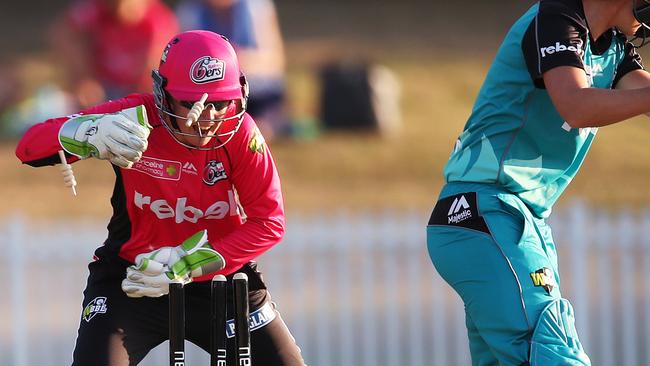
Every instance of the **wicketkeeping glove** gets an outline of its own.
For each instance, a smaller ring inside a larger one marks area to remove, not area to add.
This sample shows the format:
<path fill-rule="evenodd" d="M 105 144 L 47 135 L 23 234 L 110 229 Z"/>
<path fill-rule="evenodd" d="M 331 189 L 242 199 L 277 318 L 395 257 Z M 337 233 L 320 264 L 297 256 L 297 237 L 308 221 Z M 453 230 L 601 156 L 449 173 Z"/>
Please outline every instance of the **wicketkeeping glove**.
<path fill-rule="evenodd" d="M 124 168 L 130 168 L 134 162 L 138 161 L 147 147 L 147 139 L 152 128 L 148 122 L 145 106 L 141 105 L 111 114 L 92 114 L 75 117 L 64 123 L 59 132 L 59 140 L 61 145 L 67 152 L 83 158 L 93 157 L 101 159 L 108 159 L 114 164 Z"/>
<path fill-rule="evenodd" d="M 202 276 L 220 270 L 225 267 L 225 260 L 218 252 L 211 248 L 207 236 L 207 230 L 203 230 L 186 239 L 181 245 L 174 247 L 163 247 L 148 253 L 144 253 L 137 256 L 134 265 L 127 268 L 127 277 L 122 283 L 122 288 L 128 296 L 133 297 L 149 296 L 155 297 L 167 294 L 169 283 L 175 279 L 187 283 L 191 282 L 193 278 Z"/>

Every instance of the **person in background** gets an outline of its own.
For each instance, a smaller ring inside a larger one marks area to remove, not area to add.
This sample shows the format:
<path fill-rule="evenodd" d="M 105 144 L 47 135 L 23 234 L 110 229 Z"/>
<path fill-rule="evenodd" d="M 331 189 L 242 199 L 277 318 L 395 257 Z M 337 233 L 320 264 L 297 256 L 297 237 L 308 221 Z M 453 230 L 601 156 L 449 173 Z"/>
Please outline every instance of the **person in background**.
<path fill-rule="evenodd" d="M 473 365 L 529 366 L 590 365 L 590 361 L 578 338 L 571 303 L 562 295 L 556 247 L 547 220 L 554 204 L 577 173 L 595 137 L 598 128 L 620 122 L 638 115 L 650 113 L 650 74 L 644 70 L 641 59 L 631 39 L 639 35 L 639 44 L 645 43 L 645 33 L 650 24 L 650 2 L 639 0 L 541 0 L 530 8 L 510 29 L 498 51 L 476 100 L 472 113 L 457 141 L 444 171 L 446 181 L 429 221 L 427 229 L 428 252 L 437 271 L 461 297 L 465 305 L 466 323 Z"/>
<path fill-rule="evenodd" d="M 16 148 L 16 154 L 23 163 L 36 167 L 57 164 L 61 149 L 70 163 L 91 157 L 110 161 L 116 177 L 111 203 L 113 215 L 108 225 L 108 235 L 91 262 L 72 365 L 136 365 L 153 349 L 168 338 L 168 283 L 177 278 L 185 283 L 187 339 L 208 352 L 210 345 L 210 281 L 216 273 L 231 278 L 238 272 L 247 274 L 249 281 L 249 302 L 251 313 L 251 342 L 252 364 L 303 366 L 301 352 L 275 306 L 254 260 L 281 241 L 285 231 L 285 214 L 280 179 L 270 151 L 253 118 L 247 114 L 248 85 L 233 48 L 224 37 L 209 31 L 189 31 L 174 36 L 164 48 L 158 68 L 152 71 L 153 93 L 133 94 L 83 110 L 71 116 L 50 119 L 35 125 L 26 132 Z M 234 364 L 234 352 L 229 352 L 228 364 Z M 229 300 L 227 314 L 235 313 Z M 230 349 L 234 349 L 234 337 L 230 337 Z"/>
<path fill-rule="evenodd" d="M 176 13 L 183 30 L 202 29 L 213 31 L 226 36 L 236 49 L 250 85 L 249 113 L 254 117 L 267 140 L 289 134 L 291 129 L 285 106 L 286 95 L 285 86 L 285 59 L 283 42 L 275 6 L 272 0 L 186 0 L 179 3 Z"/>
<path fill-rule="evenodd" d="M 171 37 L 179 31 L 178 23 L 172 10 L 159 0 L 81 0 L 76 2 L 54 23 L 51 35 L 52 49 L 57 62 L 62 66 L 66 77 L 66 87 L 73 95 L 82 109 L 109 99 L 117 98 L 129 92 L 144 92 L 150 89 L 151 83 L 148 73 L 158 62 L 160 50 Z"/>

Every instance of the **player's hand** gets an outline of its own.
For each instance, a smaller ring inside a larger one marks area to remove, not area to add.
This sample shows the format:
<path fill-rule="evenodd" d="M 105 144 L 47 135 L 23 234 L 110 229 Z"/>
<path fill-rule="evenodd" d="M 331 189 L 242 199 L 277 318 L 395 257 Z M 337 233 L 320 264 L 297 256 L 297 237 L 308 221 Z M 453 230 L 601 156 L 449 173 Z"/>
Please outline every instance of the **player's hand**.
<path fill-rule="evenodd" d="M 191 277 L 187 276 L 183 279 L 171 277 L 164 266 L 156 267 L 152 267 L 146 271 L 137 270 L 135 266 L 131 266 L 127 268 L 126 276 L 121 285 L 123 291 L 130 297 L 159 297 L 169 293 L 169 284 L 174 280 L 183 282 L 185 284 L 191 282 Z"/>
<path fill-rule="evenodd" d="M 219 253 L 209 246 L 206 229 L 191 236 L 178 246 L 174 247 L 163 247 L 151 252 L 141 254 L 136 257 L 135 264 L 127 269 L 126 279 L 122 283 L 122 288 L 128 296 L 133 297 L 149 296 L 155 297 L 167 294 L 169 283 L 175 279 L 188 284 L 194 278 L 218 271 L 225 267 L 225 260 Z"/>
<path fill-rule="evenodd" d="M 114 164 L 124 168 L 129 168 L 142 157 L 142 153 L 147 149 L 147 140 L 151 127 L 148 122 L 145 107 L 142 105 L 119 112 L 110 114 L 92 114 L 79 116 L 71 119 L 64 123 L 59 132 L 59 138 L 61 145 L 67 152 L 83 158 L 93 157 L 110 160 Z"/>
<path fill-rule="evenodd" d="M 202 230 L 191 236 L 178 246 L 174 247 L 163 247 L 148 253 L 144 253 L 137 256 L 135 262 L 135 267 L 139 270 L 156 270 L 161 266 L 166 267 L 173 275 L 173 277 L 183 278 L 188 275 L 191 277 L 198 277 L 221 270 L 225 265 L 225 261 L 222 255 L 213 249 L 209 244 L 207 230 Z"/>

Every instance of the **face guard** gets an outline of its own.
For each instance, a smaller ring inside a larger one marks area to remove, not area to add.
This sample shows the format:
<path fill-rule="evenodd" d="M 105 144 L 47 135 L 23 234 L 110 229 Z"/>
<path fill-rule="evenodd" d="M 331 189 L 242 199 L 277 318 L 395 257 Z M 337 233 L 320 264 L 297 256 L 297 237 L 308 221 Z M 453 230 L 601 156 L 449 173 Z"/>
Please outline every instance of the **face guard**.
<path fill-rule="evenodd" d="M 633 0 L 633 13 L 636 20 L 641 23 L 641 27 L 637 31 L 633 40 L 641 39 L 641 43 L 639 45 L 635 45 L 636 48 L 639 48 L 650 42 L 648 38 L 650 35 L 650 0 Z"/>
<path fill-rule="evenodd" d="M 164 125 L 177 142 L 189 148 L 204 150 L 210 150 L 222 147 L 231 140 L 240 127 L 247 107 L 248 85 L 244 76 L 240 69 L 237 57 L 234 50 L 226 38 L 215 33 L 206 31 L 188 31 L 180 34 L 173 38 L 164 50 L 159 69 L 152 71 L 154 99 Z M 220 111 L 224 103 L 228 104 L 224 115 L 216 119 L 199 119 L 204 108 L 213 108 Z M 213 138 L 205 147 L 192 146 L 179 140 L 180 136 L 207 138 Z M 178 115 L 173 108 L 173 100 L 191 111 L 187 116 Z M 195 126 L 196 133 L 181 132 L 178 125 Z M 208 99 L 207 106 L 202 103 Z"/>

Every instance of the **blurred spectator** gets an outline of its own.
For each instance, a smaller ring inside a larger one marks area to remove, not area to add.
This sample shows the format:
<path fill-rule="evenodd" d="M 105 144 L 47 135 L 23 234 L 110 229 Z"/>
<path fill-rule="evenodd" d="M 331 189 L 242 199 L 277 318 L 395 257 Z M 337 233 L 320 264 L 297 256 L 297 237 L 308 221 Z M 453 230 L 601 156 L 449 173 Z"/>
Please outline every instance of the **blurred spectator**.
<path fill-rule="evenodd" d="M 247 78 L 250 88 L 248 111 L 257 122 L 267 140 L 291 133 L 291 128 L 285 108 L 285 64 L 284 47 L 275 6 L 272 0 L 186 0 L 181 2 L 176 11 L 182 30 L 200 29 L 209 30 L 226 36 L 231 42 L 238 53 L 242 69 Z"/>
<path fill-rule="evenodd" d="M 22 57 L 0 64 L 0 139 L 6 139 L 20 137 L 36 121 L 48 118 L 55 115 L 64 115 L 73 112 L 74 104 L 67 95 L 57 86 L 56 69 L 43 59 Z"/>
<path fill-rule="evenodd" d="M 74 3 L 55 24 L 52 34 L 52 39 L 55 56 L 65 70 L 67 88 L 72 92 L 82 108 L 99 103 L 106 99 L 112 99 L 128 92 L 143 92 L 151 90 L 150 70 L 156 67 L 160 58 L 160 51 L 171 37 L 178 32 L 178 24 L 174 13 L 159 0 L 81 0 Z"/>

